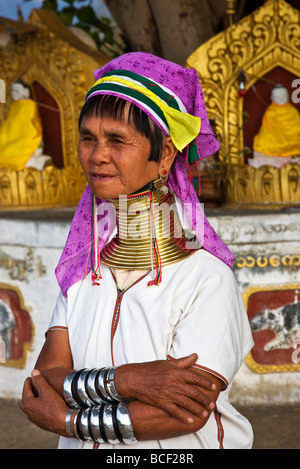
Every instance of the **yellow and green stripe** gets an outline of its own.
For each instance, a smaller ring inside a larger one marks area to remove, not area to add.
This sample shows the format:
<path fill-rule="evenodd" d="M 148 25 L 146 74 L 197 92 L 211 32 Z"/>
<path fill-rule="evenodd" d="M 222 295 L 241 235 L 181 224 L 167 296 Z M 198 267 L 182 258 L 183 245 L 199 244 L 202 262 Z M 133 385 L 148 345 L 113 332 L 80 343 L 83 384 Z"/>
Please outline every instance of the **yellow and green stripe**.
<path fill-rule="evenodd" d="M 195 140 L 200 131 L 201 123 L 201 119 L 186 112 L 185 107 L 181 100 L 165 87 L 147 78 L 129 71 L 123 70 L 116 70 L 106 74 L 98 80 L 94 84 L 87 94 L 86 99 L 98 94 L 112 94 L 129 100 L 148 112 L 160 125 L 165 132 L 170 136 L 176 148 L 181 151 Z"/>

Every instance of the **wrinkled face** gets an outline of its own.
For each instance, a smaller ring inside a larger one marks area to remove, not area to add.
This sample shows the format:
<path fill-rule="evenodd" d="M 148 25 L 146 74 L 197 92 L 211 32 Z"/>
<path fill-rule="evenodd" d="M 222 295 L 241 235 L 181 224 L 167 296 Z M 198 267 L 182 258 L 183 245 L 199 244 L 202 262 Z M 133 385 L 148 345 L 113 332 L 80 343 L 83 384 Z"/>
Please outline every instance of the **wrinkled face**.
<path fill-rule="evenodd" d="M 81 123 L 79 131 L 80 135 L 78 147 L 78 153 L 80 162 L 89 185 L 94 195 L 103 199 L 117 198 L 121 195 L 128 195 L 137 191 L 150 182 L 159 177 L 159 163 L 155 161 L 149 161 L 150 145 L 148 139 L 139 133 L 133 125 L 127 123 L 125 114 L 125 121 L 120 121 L 109 118 L 103 118 L 98 116 L 84 117 Z"/>

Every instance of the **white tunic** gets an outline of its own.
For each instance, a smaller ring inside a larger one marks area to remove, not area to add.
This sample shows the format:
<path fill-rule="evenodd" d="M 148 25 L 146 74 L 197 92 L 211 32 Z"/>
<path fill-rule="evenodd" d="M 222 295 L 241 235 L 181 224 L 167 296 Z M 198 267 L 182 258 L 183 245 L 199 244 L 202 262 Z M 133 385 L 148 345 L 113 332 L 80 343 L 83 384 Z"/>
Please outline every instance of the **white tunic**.
<path fill-rule="evenodd" d="M 138 362 L 184 357 L 194 352 L 198 354 L 197 366 L 216 375 L 224 381 L 224 389 L 218 397 L 216 410 L 212 412 L 205 426 L 198 432 L 183 436 L 156 441 L 143 441 L 134 446 L 116 445 L 116 449 L 132 448 L 165 449 L 237 448 L 251 448 L 253 439 L 252 428 L 248 421 L 235 410 L 227 400 L 232 381 L 246 356 L 254 345 L 246 312 L 234 275 L 228 266 L 205 250 L 201 249 L 189 257 L 179 262 L 163 267 L 162 280 L 159 286 L 146 286 L 151 278 L 151 272 L 136 281 L 122 292 L 117 288 L 113 274 L 107 266 L 101 265 L 101 274 L 103 278 L 100 286 L 92 286 L 90 276 L 70 287 L 66 298 L 59 296 L 49 328 L 67 328 L 75 369 L 92 368 Z M 93 448 L 93 442 L 81 442 L 75 439 L 60 437 L 59 448 Z M 102 444 L 98 448 L 113 449 L 111 444 Z"/>

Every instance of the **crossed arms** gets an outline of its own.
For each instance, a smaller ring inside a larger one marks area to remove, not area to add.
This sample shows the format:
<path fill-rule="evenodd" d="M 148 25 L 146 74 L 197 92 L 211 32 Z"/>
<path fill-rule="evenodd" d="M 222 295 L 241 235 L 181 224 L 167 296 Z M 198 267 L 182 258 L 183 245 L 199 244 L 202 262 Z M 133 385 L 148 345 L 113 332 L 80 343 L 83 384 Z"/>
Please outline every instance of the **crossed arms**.
<path fill-rule="evenodd" d="M 142 363 L 137 363 L 122 365 L 117 368 L 115 376 L 115 385 L 119 394 L 125 398 L 132 399 L 129 404 L 129 410 L 132 424 L 136 438 L 140 441 L 145 440 L 156 440 L 184 435 L 197 431 L 203 427 L 207 421 L 224 383 L 218 378 L 201 370 L 194 368 L 197 358 L 196 353 L 176 360 L 164 360 Z M 73 369 L 73 362 L 67 332 L 55 330 L 49 332 L 31 377 L 26 379 L 23 390 L 21 408 L 31 422 L 43 429 L 64 436 L 68 436 L 65 427 L 65 420 L 69 409 L 63 398 L 63 380 Z"/>

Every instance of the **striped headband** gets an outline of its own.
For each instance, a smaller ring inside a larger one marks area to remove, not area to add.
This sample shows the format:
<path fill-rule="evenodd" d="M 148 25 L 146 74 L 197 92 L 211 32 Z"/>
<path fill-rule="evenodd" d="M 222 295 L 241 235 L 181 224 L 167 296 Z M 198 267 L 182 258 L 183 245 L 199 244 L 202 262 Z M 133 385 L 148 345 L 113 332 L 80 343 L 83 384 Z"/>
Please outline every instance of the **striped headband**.
<path fill-rule="evenodd" d="M 98 94 L 112 94 L 131 101 L 143 110 L 155 120 L 166 134 L 170 136 L 176 148 L 181 152 L 184 148 L 189 147 L 187 162 L 190 163 L 199 159 L 196 138 L 200 131 L 201 123 L 200 117 L 196 117 L 188 113 L 180 98 L 164 86 L 148 78 L 126 70 L 115 70 L 104 75 L 96 81 L 86 96 L 86 100 Z"/>

